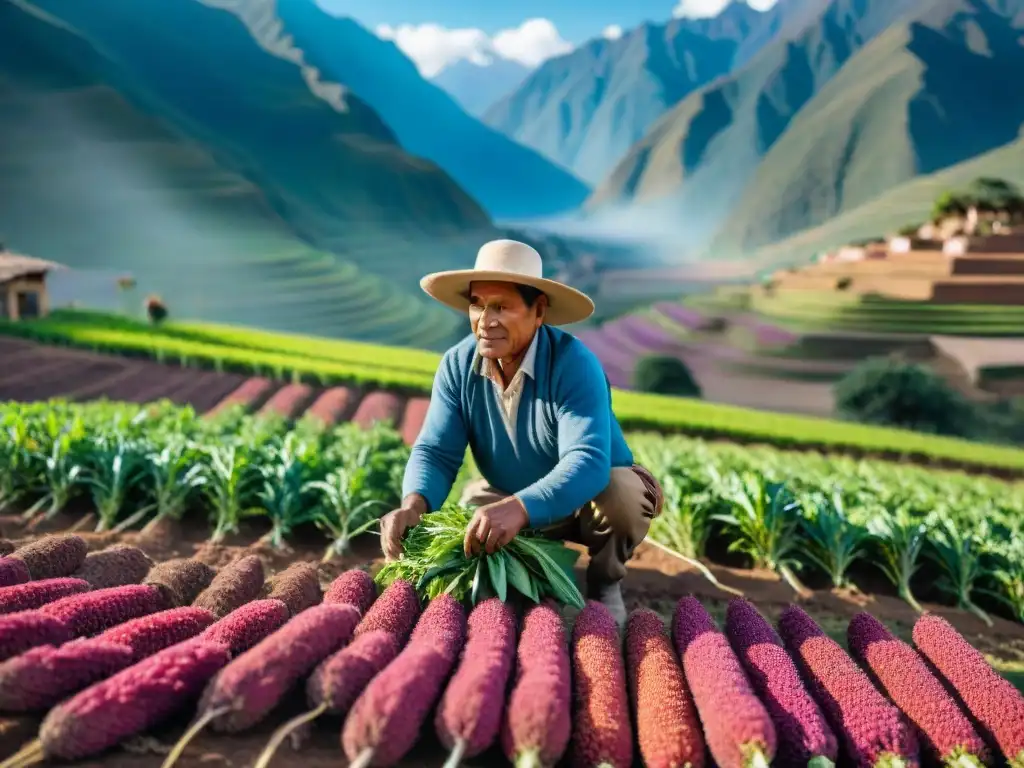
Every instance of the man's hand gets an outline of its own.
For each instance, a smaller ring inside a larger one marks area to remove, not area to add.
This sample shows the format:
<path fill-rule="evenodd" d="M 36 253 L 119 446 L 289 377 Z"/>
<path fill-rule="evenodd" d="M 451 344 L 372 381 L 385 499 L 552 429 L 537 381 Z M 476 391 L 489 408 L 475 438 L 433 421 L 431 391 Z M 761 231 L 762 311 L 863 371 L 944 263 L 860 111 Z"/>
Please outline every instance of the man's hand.
<path fill-rule="evenodd" d="M 499 501 L 477 508 L 470 522 L 465 535 L 464 547 L 467 557 L 477 553 L 483 548 L 488 554 L 492 554 L 509 543 L 529 522 L 525 507 L 517 497 L 510 496 Z"/>
<path fill-rule="evenodd" d="M 427 505 L 424 499 L 418 495 L 414 494 L 403 500 L 402 506 L 382 516 L 380 520 L 380 527 L 381 547 L 387 561 L 398 560 L 402 553 L 402 539 L 406 531 L 418 523 L 427 509 Z"/>

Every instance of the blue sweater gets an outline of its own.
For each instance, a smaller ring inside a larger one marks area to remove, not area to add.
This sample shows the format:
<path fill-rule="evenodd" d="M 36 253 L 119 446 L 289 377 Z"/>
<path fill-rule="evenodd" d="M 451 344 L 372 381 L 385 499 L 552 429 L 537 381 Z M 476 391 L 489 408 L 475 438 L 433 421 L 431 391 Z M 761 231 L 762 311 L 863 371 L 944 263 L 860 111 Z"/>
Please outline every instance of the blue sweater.
<path fill-rule="evenodd" d="M 492 381 L 480 374 L 475 365 L 477 340 L 471 335 L 445 353 L 434 380 L 431 399 L 424 425 L 415 444 L 404 475 L 403 497 L 415 492 L 425 498 L 431 510 L 437 510 L 447 498 L 469 446 L 481 474 L 493 488 L 518 496 L 527 511 L 531 528 L 541 527 L 562 520 L 598 495 L 609 483 L 611 467 L 630 466 L 634 460 L 611 408 L 611 393 L 607 378 L 596 356 L 573 335 L 545 324 L 537 332 L 534 377 L 526 376 L 516 421 L 516 446 L 510 439 Z"/>

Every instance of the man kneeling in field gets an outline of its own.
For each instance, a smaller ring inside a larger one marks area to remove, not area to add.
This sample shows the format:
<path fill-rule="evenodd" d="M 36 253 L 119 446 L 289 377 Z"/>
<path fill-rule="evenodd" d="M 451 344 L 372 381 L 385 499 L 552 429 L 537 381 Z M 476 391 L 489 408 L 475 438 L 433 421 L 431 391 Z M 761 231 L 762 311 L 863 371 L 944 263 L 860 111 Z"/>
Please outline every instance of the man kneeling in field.
<path fill-rule="evenodd" d="M 626 563 L 661 509 L 662 492 L 650 472 L 636 464 L 612 410 L 610 386 L 598 359 L 579 339 L 553 326 L 579 322 L 591 316 L 595 305 L 584 293 L 543 277 L 541 255 L 529 246 L 509 239 L 486 243 L 479 251 L 474 269 L 429 274 L 420 283 L 427 294 L 451 307 L 468 312 L 473 334 L 446 352 L 434 380 L 430 406 L 404 475 L 402 506 L 381 518 L 382 549 L 389 560 L 401 556 L 403 535 L 429 511 L 438 509 L 449 495 L 469 445 L 483 479 L 466 487 L 461 503 L 478 506 L 464 538 L 466 553 L 497 551 L 527 526 L 551 537 L 580 543 L 588 547 L 587 596 L 604 602 L 621 625 L 626 616 L 620 583 L 626 574 Z"/>

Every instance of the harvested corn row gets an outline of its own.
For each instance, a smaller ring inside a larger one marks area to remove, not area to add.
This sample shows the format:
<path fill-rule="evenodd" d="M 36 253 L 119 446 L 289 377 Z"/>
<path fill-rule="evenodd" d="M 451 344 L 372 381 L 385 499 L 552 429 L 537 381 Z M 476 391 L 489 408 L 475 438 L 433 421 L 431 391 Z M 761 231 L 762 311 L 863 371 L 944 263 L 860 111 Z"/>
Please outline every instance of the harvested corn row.
<path fill-rule="evenodd" d="M 506 709 L 502 732 L 502 745 L 505 755 L 519 768 L 550 768 L 560 760 L 569 743 L 571 727 L 571 695 L 570 660 L 562 620 L 551 601 L 529 608 L 524 619 L 517 650 L 517 669 L 515 682 Z"/>
<path fill-rule="evenodd" d="M 892 635 L 882 623 L 867 613 L 859 613 L 848 625 L 848 646 L 852 655 L 868 668 L 885 693 L 915 725 L 934 757 L 946 765 L 960 768 L 979 767 L 987 762 L 988 756 L 985 744 L 968 718 L 914 649 Z"/>
<path fill-rule="evenodd" d="M 896 707 L 884 698 L 850 656 L 799 607 L 791 606 L 780 615 L 778 627 L 782 638 L 835 732 L 843 744 L 847 759 L 860 768 L 900 768 L 917 765 L 918 747 L 914 732 Z"/>
<path fill-rule="evenodd" d="M 34 609 L 68 596 L 88 591 L 91 587 L 88 582 L 78 578 L 67 577 L 28 582 L 0 588 L 0 614 L 5 614 Z"/>
<path fill-rule="evenodd" d="M 117 544 L 100 551 L 88 554 L 81 566 L 73 575 L 91 584 L 94 590 L 131 584 L 137 584 L 142 581 L 153 566 L 152 560 L 139 548 L 132 546 Z"/>
<path fill-rule="evenodd" d="M 974 648 L 944 618 L 931 614 L 925 614 L 918 619 L 913 630 L 913 639 L 916 646 L 938 672 L 953 688 L 984 733 L 1002 753 L 1012 768 L 1024 768 L 1024 697 L 1010 682 L 993 670 L 982 654 Z"/>
<path fill-rule="evenodd" d="M 643 609 L 634 612 L 628 619 L 626 634 L 626 650 L 628 681 L 640 752 L 647 768 L 704 768 L 705 745 L 698 717 L 679 662 L 668 638 L 662 620 L 654 611 Z"/>
<path fill-rule="evenodd" d="M 266 597 L 283 601 L 293 616 L 320 603 L 322 598 L 322 593 L 316 564 L 305 562 L 299 562 L 291 565 L 271 578 L 268 583 L 268 591 Z"/>
<path fill-rule="evenodd" d="M 514 661 L 516 648 L 516 618 L 512 609 L 497 598 L 491 598 L 478 604 L 469 615 L 467 640 L 460 665 L 445 690 L 436 714 L 435 727 L 442 744 L 452 753 L 448 765 L 455 766 L 463 759 L 477 756 L 490 747 L 498 737 L 502 721 L 504 696 Z"/>
<path fill-rule="evenodd" d="M 239 607 L 259 597 L 264 585 L 264 570 L 262 561 L 255 555 L 248 555 L 241 558 L 222 568 L 213 578 L 208 587 L 193 601 L 192 605 L 209 610 L 219 617 L 224 617 Z"/>
<path fill-rule="evenodd" d="M 403 758 L 414 745 L 424 721 L 438 697 L 463 645 L 466 629 L 465 613 L 461 605 L 449 595 L 441 595 L 430 603 L 418 621 L 409 644 L 388 666 L 369 683 L 350 710 L 344 724 L 342 735 L 342 746 L 353 768 L 370 765 L 391 766 Z"/>
<path fill-rule="evenodd" d="M 191 604 L 203 590 L 209 586 L 215 574 L 214 570 L 206 564 L 194 559 L 172 559 L 159 564 L 148 573 L 142 584 L 155 586 L 163 593 L 168 606 L 186 606 Z"/>
<path fill-rule="evenodd" d="M 633 762 L 633 747 L 625 673 L 618 626 L 614 618 L 604 605 L 595 601 L 588 601 L 574 624 L 572 649 L 575 696 L 574 725 L 570 753 L 573 768 L 629 768 Z"/>
<path fill-rule="evenodd" d="M 747 600 L 731 600 L 726 613 L 725 632 L 742 664 L 755 691 L 767 708 L 775 727 L 777 739 L 777 761 L 784 765 L 834 765 L 838 755 L 837 739 L 819 707 L 806 688 L 794 663 L 771 624 Z"/>
<path fill-rule="evenodd" d="M 722 768 L 754 768 L 768 766 L 774 757 L 776 746 L 776 734 L 769 714 L 754 692 L 737 657 L 711 617 L 695 597 L 685 597 L 677 603 L 673 620 L 673 638 L 704 729 L 707 744 L 716 764 Z"/>
<path fill-rule="evenodd" d="M 47 536 L 18 548 L 11 556 L 24 562 L 33 580 L 39 580 L 72 576 L 83 565 L 88 552 L 87 544 L 81 537 L 71 534 Z"/>
<path fill-rule="evenodd" d="M 351 569 L 338 576 L 329 586 L 323 598 L 323 603 L 334 604 L 347 604 L 352 605 L 358 609 L 361 615 L 365 615 L 373 603 L 376 597 L 376 585 L 369 573 L 360 569 Z"/>
<path fill-rule="evenodd" d="M 0 557 L 0 587 L 6 587 L 24 583 L 31 580 L 31 575 L 26 564 L 21 560 L 12 556 Z"/>
<path fill-rule="evenodd" d="M 207 641 L 221 645 L 228 649 L 233 657 L 248 650 L 285 624 L 291 616 L 287 607 L 281 600 L 264 599 L 247 603 L 216 622 L 202 633 L 200 637 Z"/>
<path fill-rule="evenodd" d="M 95 637 L 74 640 L 58 647 L 50 646 L 37 647 L 0 664 L 0 711 L 25 712 L 46 709 L 72 694 L 169 646 L 195 636 L 212 623 L 215 617 L 209 611 L 188 607 L 172 609 L 126 622 Z"/>

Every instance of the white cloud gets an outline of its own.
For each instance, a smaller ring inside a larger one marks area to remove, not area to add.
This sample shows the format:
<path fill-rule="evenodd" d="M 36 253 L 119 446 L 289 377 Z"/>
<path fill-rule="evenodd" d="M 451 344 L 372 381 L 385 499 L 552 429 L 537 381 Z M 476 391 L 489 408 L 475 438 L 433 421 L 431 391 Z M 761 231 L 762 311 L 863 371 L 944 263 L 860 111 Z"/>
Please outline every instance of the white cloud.
<path fill-rule="evenodd" d="M 673 17 L 704 18 L 716 16 L 734 0 L 680 0 L 673 11 Z M 752 8 L 759 11 L 765 11 L 774 6 L 777 0 L 746 0 L 747 4 Z"/>
<path fill-rule="evenodd" d="M 609 40 L 616 40 L 622 37 L 623 33 L 623 30 L 621 26 L 612 24 L 606 27 L 602 33 L 602 37 Z"/>
<path fill-rule="evenodd" d="M 556 27 L 548 19 L 537 18 L 524 21 L 519 27 L 500 31 L 492 37 L 477 28 L 450 29 L 431 23 L 416 25 L 403 24 L 398 26 L 380 25 L 375 31 L 379 37 L 393 41 L 414 62 L 425 77 L 433 77 L 447 66 L 461 59 L 465 59 L 481 65 L 489 64 L 495 56 L 515 61 L 529 67 L 535 67 L 549 58 L 571 51 L 573 46 L 561 37 Z"/>

